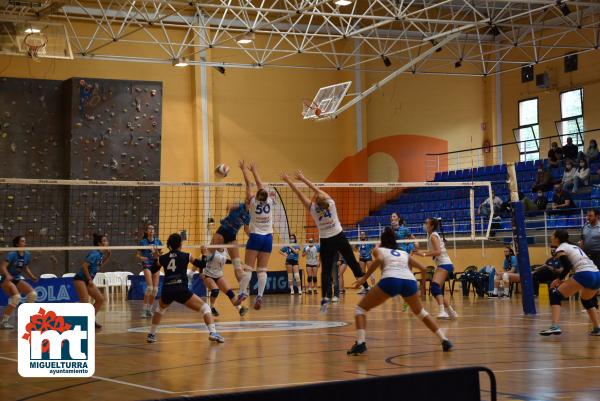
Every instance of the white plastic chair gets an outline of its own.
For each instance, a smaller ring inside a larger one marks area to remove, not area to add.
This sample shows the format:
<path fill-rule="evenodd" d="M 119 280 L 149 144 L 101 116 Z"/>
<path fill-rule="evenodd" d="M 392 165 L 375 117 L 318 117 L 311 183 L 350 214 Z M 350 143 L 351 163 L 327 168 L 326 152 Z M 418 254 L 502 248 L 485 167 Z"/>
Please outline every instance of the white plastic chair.
<path fill-rule="evenodd" d="M 41 279 L 45 279 L 56 278 L 58 277 L 54 274 L 41 274 L 40 277 Z"/>
<path fill-rule="evenodd" d="M 66 273 L 62 275 L 62 278 L 71 278 L 75 276 L 75 273 Z"/>
<path fill-rule="evenodd" d="M 106 291 L 105 292 L 107 296 L 107 302 L 109 297 L 108 298 L 109 292 L 108 287 L 106 283 L 106 273 L 98 272 L 94 278 L 93 282 L 99 289 L 103 289 L 103 287 Z"/>

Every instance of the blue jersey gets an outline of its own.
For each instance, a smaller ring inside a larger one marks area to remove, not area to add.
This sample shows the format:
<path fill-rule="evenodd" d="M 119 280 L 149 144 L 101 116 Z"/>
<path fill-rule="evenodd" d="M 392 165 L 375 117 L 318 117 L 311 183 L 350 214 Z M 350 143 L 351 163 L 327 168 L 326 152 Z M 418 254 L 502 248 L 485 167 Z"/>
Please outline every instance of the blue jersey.
<path fill-rule="evenodd" d="M 85 257 L 85 261 L 88 265 L 89 276 L 93 279 L 98 272 L 103 262 L 104 255 L 99 250 L 93 250 Z M 86 277 L 82 268 L 76 275 L 81 279 L 85 281 Z"/>
<path fill-rule="evenodd" d="M 403 225 L 401 226 L 400 226 L 394 230 L 396 235 L 397 240 L 404 240 L 410 238 L 412 234 L 411 233 L 410 229 Z M 399 245 L 398 243 L 398 248 L 410 254 L 414 249 L 414 244 L 412 243 L 400 243 Z"/>
<path fill-rule="evenodd" d="M 8 271 L 11 275 L 16 276 L 21 275 L 24 268 L 29 265 L 30 261 L 30 255 L 28 251 L 25 251 L 22 256 L 16 251 L 8 253 L 5 260 L 8 262 Z"/>
<path fill-rule="evenodd" d="M 360 259 L 371 260 L 372 258 L 372 251 L 375 245 L 371 244 L 360 244 L 358 247 L 359 255 Z"/>
<path fill-rule="evenodd" d="M 281 247 L 280 251 L 286 254 L 286 262 L 288 261 L 296 263 L 298 264 L 300 247 L 298 245 L 294 245 L 291 247 L 287 246 Z M 297 251 L 298 251 L 298 253 L 292 252 L 292 248 Z"/>
<path fill-rule="evenodd" d="M 506 271 L 510 271 L 514 266 L 515 270 L 515 273 L 519 273 L 519 268 L 517 258 L 516 256 L 511 256 L 508 258 L 505 257 L 504 264 L 504 270 Z"/>
<path fill-rule="evenodd" d="M 250 215 L 245 203 L 241 202 L 237 207 L 229 211 L 228 215 L 220 221 L 221 225 L 226 227 L 232 230 L 236 233 L 245 225 L 250 225 Z"/>
<path fill-rule="evenodd" d="M 155 258 L 151 249 L 141 249 L 140 252 L 141 256 L 147 258 L 147 260 L 141 263 L 146 266 L 151 266 Z M 139 244 L 141 246 L 155 246 L 159 247 L 163 246 L 162 242 L 158 238 L 154 237 L 152 241 L 150 241 L 146 238 L 142 239 Z"/>
<path fill-rule="evenodd" d="M 190 261 L 190 254 L 188 253 L 177 251 L 171 251 L 171 252 L 161 255 L 159 259 L 159 263 L 164 269 L 165 274 L 164 281 L 164 285 L 167 286 L 179 285 L 187 287 L 188 283 L 187 268 Z"/>

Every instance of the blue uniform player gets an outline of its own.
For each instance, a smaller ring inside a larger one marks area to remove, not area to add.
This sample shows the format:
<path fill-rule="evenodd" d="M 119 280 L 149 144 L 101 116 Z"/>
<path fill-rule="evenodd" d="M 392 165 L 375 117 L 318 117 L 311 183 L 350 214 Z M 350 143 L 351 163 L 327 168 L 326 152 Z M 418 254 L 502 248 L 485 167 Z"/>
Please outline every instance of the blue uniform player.
<path fill-rule="evenodd" d="M 158 285 L 160 278 L 159 272 L 152 274 L 150 270 L 153 265 L 156 258 L 152 249 L 142 249 L 137 252 L 137 257 L 141 264 L 146 284 L 146 289 L 144 294 L 143 307 L 141 315 L 142 318 L 152 317 L 152 307 L 158 292 Z M 152 246 L 158 250 L 163 245 L 159 238 L 155 238 L 155 225 L 149 224 L 146 228 L 144 235 L 139 244 L 141 246 Z"/>
<path fill-rule="evenodd" d="M 306 258 L 306 264 L 307 276 L 308 284 L 307 293 L 317 293 L 317 272 L 319 265 L 319 251 L 320 253 L 319 245 L 316 245 L 313 238 L 309 238 L 308 243 L 303 250 L 302 256 Z"/>
<path fill-rule="evenodd" d="M 397 240 L 415 239 L 409 228 L 405 226 L 404 220 L 400 218 L 397 213 L 392 213 L 390 217 L 391 225 L 394 230 Z M 410 254 L 412 252 L 415 250 L 415 243 L 399 243 L 398 248 Z"/>
<path fill-rule="evenodd" d="M 374 248 L 374 244 L 360 244 L 356 246 L 359 254 L 359 263 L 362 270 L 365 274 L 372 262 L 372 252 Z M 366 234 L 363 230 L 360 234 L 360 241 L 363 242 L 368 240 Z M 373 274 L 371 277 L 371 286 L 375 285 L 375 277 Z M 367 292 L 366 291 L 363 286 L 359 292 L 359 294 L 363 294 Z"/>
<path fill-rule="evenodd" d="M 179 234 L 175 233 L 170 235 L 167 241 L 167 245 L 169 252 L 159 257 L 157 261 L 155 260 L 151 269 L 153 273 L 159 271 L 161 267 L 165 270 L 164 282 L 157 309 L 153 316 L 150 330 L 147 336 L 147 342 L 152 343 L 156 342 L 156 331 L 163 315 L 171 303 L 175 301 L 184 305 L 193 310 L 203 314 L 203 319 L 209 331 L 209 340 L 215 342 L 223 343 L 225 341 L 223 337 L 217 333 L 211 312 L 210 306 L 199 297 L 191 292 L 188 287 L 187 267 L 190 263 L 202 269 L 206 266 L 206 258 L 200 259 L 194 259 L 189 253 L 181 252 L 182 243 L 182 239 Z"/>
<path fill-rule="evenodd" d="M 299 261 L 300 247 L 297 245 L 293 245 L 291 246 L 285 246 L 280 249 L 279 253 L 284 256 L 286 256 L 286 260 L 285 263 L 287 271 L 288 277 L 288 283 L 290 290 L 290 295 L 295 295 L 294 285 L 294 281 L 299 293 L 297 294 L 302 295 L 302 288 L 300 276 L 299 271 Z M 290 242 L 294 244 L 298 242 L 294 233 L 290 237 Z"/>
<path fill-rule="evenodd" d="M 9 323 L 10 316 L 18 305 L 20 301 L 20 294 L 26 295 L 26 302 L 35 302 L 37 298 L 36 292 L 25 280 L 23 273 L 24 271 L 33 281 L 37 281 L 37 277 L 33 275 L 29 268 L 30 259 L 30 255 L 28 251 L 14 251 L 8 253 L 0 265 L 0 286 L 8 298 L 8 304 L 4 312 L 2 320 L 0 324 L 0 329 L 14 329 L 14 326 Z M 25 236 L 18 236 L 13 239 L 13 247 L 25 248 L 26 242 Z"/>
<path fill-rule="evenodd" d="M 518 262 L 513 250 L 510 246 L 507 246 L 504 251 L 505 258 L 503 266 L 504 270 L 502 275 L 495 275 L 494 289 L 490 297 L 510 297 L 510 283 L 520 283 L 520 278 Z M 498 292 L 501 281 L 503 284 L 503 291 Z"/>
<path fill-rule="evenodd" d="M 96 315 L 104 303 L 104 297 L 94 283 L 94 278 L 102 266 L 107 263 L 111 253 L 109 249 L 105 254 L 98 250 L 92 250 L 85 258 L 82 268 L 77 272 L 73 278 L 73 282 L 81 303 L 89 303 L 90 295 L 94 300 L 94 306 Z M 109 246 L 108 239 L 106 235 L 94 233 L 93 236 L 93 246 Z M 103 327 L 96 321 L 96 328 Z"/>

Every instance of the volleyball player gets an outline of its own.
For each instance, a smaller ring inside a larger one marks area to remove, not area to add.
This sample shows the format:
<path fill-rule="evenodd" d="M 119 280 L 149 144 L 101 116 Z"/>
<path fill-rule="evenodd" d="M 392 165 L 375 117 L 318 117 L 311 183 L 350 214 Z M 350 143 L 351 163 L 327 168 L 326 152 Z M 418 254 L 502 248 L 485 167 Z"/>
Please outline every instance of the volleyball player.
<path fill-rule="evenodd" d="M 550 301 L 552 313 L 552 325 L 547 329 L 538 333 L 543 336 L 560 335 L 562 331 L 559 325 L 561 301 L 579 292 L 582 305 L 586 310 L 593 324 L 593 328 L 589 334 L 593 336 L 600 336 L 600 321 L 598 315 L 598 301 L 596 296 L 600 287 L 600 271 L 590 258 L 577 246 L 569 243 L 569 233 L 565 230 L 556 230 L 551 236 L 551 244 L 557 246 L 555 258 L 559 259 L 563 268 L 559 277 L 552 282 L 550 292 Z M 564 280 L 571 270 L 575 272 L 569 280 Z"/>
<path fill-rule="evenodd" d="M 511 246 L 507 246 L 504 251 L 505 259 L 503 265 L 503 270 L 502 275 L 496 274 L 494 281 L 494 288 L 493 293 L 488 296 L 490 297 L 510 297 L 510 283 L 520 283 L 520 278 L 518 261 Z M 503 285 L 503 291 L 499 293 L 500 281 Z"/>
<path fill-rule="evenodd" d="M 177 233 L 172 233 L 167 240 L 167 245 L 169 252 L 162 255 L 154 263 L 152 267 L 152 272 L 158 272 L 162 265 L 165 273 L 163 286 L 157 308 L 153 316 L 150 330 L 147 336 L 147 342 L 152 343 L 156 342 L 156 336 L 157 328 L 160 323 L 162 316 L 173 301 L 183 304 L 194 311 L 201 312 L 205 323 L 209 332 L 209 341 L 222 343 L 226 341 L 221 335 L 217 333 L 209 305 L 203 302 L 201 298 L 191 292 L 188 287 L 187 268 L 189 262 L 202 269 L 205 267 L 205 261 L 195 259 L 190 253 L 181 252 L 182 240 L 181 235 Z"/>
<path fill-rule="evenodd" d="M 240 293 L 235 305 L 239 305 L 249 294 L 249 285 L 251 278 L 251 273 L 256 264 L 258 284 L 258 294 L 255 300 L 254 309 L 260 309 L 262 305 L 262 301 L 267 282 L 267 272 L 269 259 L 272 251 L 273 233 L 273 210 L 274 202 L 265 188 L 260 178 L 258 171 L 254 162 L 250 162 L 248 166 L 241 160 L 239 165 L 242 171 L 246 187 L 246 204 L 250 214 L 250 223 L 249 227 L 250 233 L 248 241 L 246 245 L 244 273 L 240 282 Z M 257 193 L 253 195 L 251 184 L 249 171 L 252 173 L 257 189 Z"/>
<path fill-rule="evenodd" d="M 285 264 L 288 276 L 288 284 L 290 288 L 290 295 L 295 295 L 294 286 L 294 281 L 296 282 L 298 290 L 298 294 L 301 295 L 302 293 L 301 283 L 299 271 L 299 259 L 300 247 L 297 245 L 290 246 L 285 246 L 280 249 L 279 252 L 281 255 L 286 256 Z M 293 233 L 290 237 L 290 242 L 295 245 L 297 242 L 296 236 Z"/>
<path fill-rule="evenodd" d="M 306 266 L 308 286 L 307 293 L 317 293 L 317 273 L 319 265 L 319 246 L 314 244 L 313 238 L 309 238 L 308 243 L 303 250 L 302 256 L 306 258 Z"/>
<path fill-rule="evenodd" d="M 290 187 L 309 211 L 319 230 L 320 242 L 320 252 L 322 264 L 321 279 L 322 292 L 321 311 L 323 313 L 327 311 L 328 305 L 332 297 L 331 290 L 331 284 L 332 278 L 331 271 L 335 262 L 337 252 L 341 253 L 343 257 L 348 263 L 356 279 L 357 278 L 364 276 L 359 264 L 355 257 L 353 250 L 344 233 L 339 219 L 337 213 L 335 201 L 326 193 L 317 187 L 303 175 L 301 171 L 296 172 L 296 179 L 306 184 L 315 194 L 313 202 L 305 196 L 291 180 L 287 174 L 282 174 L 282 178 Z M 368 284 L 365 282 L 362 287 L 369 289 Z"/>
<path fill-rule="evenodd" d="M 339 302 L 339 297 L 341 294 L 345 294 L 345 290 L 344 275 L 348 267 L 348 264 L 344 258 L 341 253 L 338 252 L 337 267 L 333 269 L 332 275 L 334 283 L 333 286 L 333 293 L 332 302 Z"/>
<path fill-rule="evenodd" d="M 404 220 L 395 212 L 390 215 L 391 226 L 394 230 L 396 235 L 397 240 L 415 239 L 414 235 L 413 235 L 408 227 L 406 227 Z M 416 243 L 401 243 L 397 246 L 401 249 L 410 254 L 416 247 Z"/>
<path fill-rule="evenodd" d="M 357 288 L 365 282 L 379 266 L 382 271 L 382 277 L 376 286 L 371 289 L 367 295 L 361 299 L 355 310 L 355 321 L 357 332 L 357 340 L 347 353 L 349 355 L 358 355 L 363 353 L 367 350 L 366 341 L 366 314 L 369 310 L 400 294 L 409 305 L 413 313 L 422 320 L 425 325 L 440 339 L 443 351 L 448 351 L 452 348 L 452 344 L 423 307 L 419 298 L 417 284 L 411 268 L 418 268 L 424 273 L 427 269 L 407 253 L 397 248 L 395 232 L 391 227 L 386 227 L 381 235 L 381 245 L 373 251 L 374 260 L 364 276 L 358 279 L 353 285 Z"/>
<path fill-rule="evenodd" d="M 27 303 L 32 303 L 36 302 L 37 294 L 33 288 L 26 282 L 22 273 L 25 272 L 34 282 L 39 279 L 29 270 L 30 256 L 29 251 L 12 251 L 7 254 L 4 261 L 0 265 L 0 286 L 8 298 L 8 304 L 4 311 L 3 317 L 0 325 L 0 329 L 14 329 L 14 326 L 9 323 L 10 316 L 19 304 L 20 300 L 20 294 L 25 294 Z M 22 248 L 26 246 L 26 238 L 23 236 L 17 236 L 12 240 L 13 247 Z"/>
<path fill-rule="evenodd" d="M 104 303 L 104 297 L 93 281 L 100 268 L 109 261 L 111 250 L 106 250 L 104 253 L 99 250 L 93 250 L 87 254 L 81 269 L 77 272 L 73 278 L 73 284 L 79 297 L 80 303 L 88 303 L 91 296 L 94 301 L 94 306 L 96 315 Z M 94 233 L 93 236 L 93 245 L 105 247 L 109 245 L 107 235 Z M 103 327 L 96 321 L 96 328 Z"/>
<path fill-rule="evenodd" d="M 444 296 L 445 281 L 450 278 L 454 270 L 452 262 L 447 253 L 442 232 L 442 237 L 438 232 L 439 229 L 441 232 L 441 220 L 431 217 L 426 219 L 424 226 L 428 236 L 428 250 L 423 252 L 419 252 L 418 255 L 424 257 L 432 257 L 437 267 L 435 271 L 430 285 L 431 292 L 439 306 L 439 310 L 438 319 L 454 319 L 459 316 Z"/>
<path fill-rule="evenodd" d="M 141 317 L 145 318 L 152 317 L 152 308 L 155 299 L 158 293 L 158 287 L 160 276 L 158 271 L 153 274 L 149 271 L 156 259 L 153 255 L 153 249 L 142 249 L 137 252 L 136 256 L 141 263 L 146 285 L 146 290 L 144 294 L 143 307 Z M 142 239 L 139 244 L 141 246 L 150 246 L 159 247 L 163 245 L 159 238 L 155 238 L 155 225 L 149 224 L 146 228 Z"/>
<path fill-rule="evenodd" d="M 362 271 L 366 273 L 372 262 L 372 252 L 374 248 L 374 244 L 370 244 L 360 243 L 356 248 L 359 254 L 359 263 Z M 360 241 L 363 242 L 367 241 L 366 233 L 362 230 L 360 233 Z M 375 285 L 375 277 L 373 274 L 371 277 L 371 285 Z M 365 289 L 362 287 L 358 294 L 365 294 Z"/>
<path fill-rule="evenodd" d="M 217 245 L 226 244 L 237 245 L 237 235 L 242 226 L 249 236 L 249 230 L 248 226 L 250 222 L 250 215 L 246 205 L 243 201 L 228 206 L 227 211 L 227 215 L 220 221 L 220 225 L 211 240 L 211 245 Z M 232 247 L 227 249 L 233 266 L 236 279 L 240 282 L 244 273 L 241 261 L 238 247 Z"/>
<path fill-rule="evenodd" d="M 220 316 L 214 305 L 214 303 L 220 291 L 226 294 L 227 296 L 237 309 L 240 315 L 243 316 L 248 312 L 248 308 L 240 305 L 235 305 L 235 294 L 224 276 L 224 266 L 226 263 L 228 254 L 224 248 L 213 249 L 210 253 L 204 246 L 201 250 L 203 256 L 200 263 L 205 266 L 200 273 L 206 284 L 207 289 L 210 289 L 211 312 L 213 316 Z"/>

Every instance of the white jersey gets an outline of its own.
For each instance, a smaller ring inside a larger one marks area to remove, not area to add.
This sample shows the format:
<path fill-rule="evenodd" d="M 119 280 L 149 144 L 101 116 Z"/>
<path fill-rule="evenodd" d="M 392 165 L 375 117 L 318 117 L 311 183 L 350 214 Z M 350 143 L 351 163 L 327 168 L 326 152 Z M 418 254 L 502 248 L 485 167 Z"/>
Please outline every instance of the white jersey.
<path fill-rule="evenodd" d="M 309 246 L 308 245 L 304 248 L 304 252 L 306 256 L 306 264 L 314 266 L 318 265 L 318 258 L 319 250 L 317 245 Z"/>
<path fill-rule="evenodd" d="M 336 204 L 330 197 L 327 201 L 329 205 L 329 209 L 322 209 L 315 203 L 311 203 L 310 212 L 314 221 L 318 228 L 320 238 L 330 238 L 335 236 L 342 232 L 342 227 L 337 214 Z"/>
<path fill-rule="evenodd" d="M 568 259 L 571 263 L 573 267 L 574 273 L 586 271 L 590 271 L 594 272 L 599 270 L 594 263 L 578 246 L 570 244 L 565 242 L 561 244 L 556 250 L 556 252 L 564 252 Z"/>
<path fill-rule="evenodd" d="M 438 239 L 440 247 L 440 255 L 433 258 L 437 266 L 444 265 L 451 265 L 452 262 L 448 255 L 445 245 L 444 241 L 440 235 L 436 232 L 433 232 L 428 238 L 428 244 L 427 242 L 428 250 L 432 251 L 433 247 L 431 242 L 431 238 L 435 235 Z"/>
<path fill-rule="evenodd" d="M 387 278 L 396 278 L 417 281 L 408 264 L 409 258 L 408 253 L 399 249 L 377 248 L 377 252 L 383 255 L 384 260 L 382 268 L 382 279 Z"/>
<path fill-rule="evenodd" d="M 205 275 L 214 279 L 217 279 L 223 276 L 224 274 L 223 268 L 226 263 L 227 259 L 227 251 L 220 252 L 215 249 L 215 252 L 208 257 L 207 264 L 203 271 Z"/>
<path fill-rule="evenodd" d="M 261 202 L 257 201 L 255 197 L 252 197 L 249 203 L 249 211 L 251 217 L 249 227 L 251 233 L 263 235 L 272 234 L 273 232 L 273 208 L 274 202 L 272 198 L 268 197 L 266 201 Z"/>

